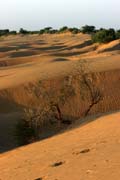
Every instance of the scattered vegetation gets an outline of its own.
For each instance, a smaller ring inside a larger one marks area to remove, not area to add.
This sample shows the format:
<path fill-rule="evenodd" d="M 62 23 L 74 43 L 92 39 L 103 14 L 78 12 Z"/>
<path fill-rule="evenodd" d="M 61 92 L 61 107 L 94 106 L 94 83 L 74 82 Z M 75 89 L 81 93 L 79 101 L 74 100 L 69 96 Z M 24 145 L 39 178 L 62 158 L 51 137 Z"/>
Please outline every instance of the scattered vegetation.
<path fill-rule="evenodd" d="M 76 90 L 74 84 L 74 76 L 70 75 L 65 77 L 61 80 L 60 87 L 52 87 L 46 88 L 46 85 L 44 81 L 43 82 L 41 81 L 35 85 L 31 85 L 30 89 L 29 87 L 30 94 L 34 94 L 35 98 L 40 101 L 38 106 L 34 109 L 26 109 L 24 115 L 23 119 L 17 124 L 16 129 L 16 136 L 18 144 L 18 145 L 22 145 L 30 143 L 39 140 L 41 135 L 41 132 L 44 131 L 48 130 L 49 128 L 53 129 L 57 127 L 63 127 L 60 125 L 68 125 L 72 123 L 73 118 L 71 117 L 66 116 L 63 112 L 63 107 L 66 103 L 68 101 L 73 97 L 76 96 Z M 96 79 L 95 75 L 92 74 L 87 72 L 88 65 L 86 61 L 80 61 L 78 65 L 80 67 L 78 71 L 79 75 L 75 77 L 79 79 L 77 79 L 77 84 L 80 84 L 79 88 L 81 88 L 79 92 L 81 97 L 82 93 L 83 93 L 84 100 L 89 102 L 88 107 L 84 112 L 84 116 L 87 116 L 90 112 L 92 108 L 102 100 L 103 96 L 101 91 L 98 87 L 96 83 Z"/>
<path fill-rule="evenodd" d="M 90 103 L 87 109 L 84 113 L 85 118 L 89 113 L 93 107 L 93 106 L 97 104 L 103 99 L 103 95 L 96 82 L 97 76 L 94 72 L 94 74 L 86 72 L 88 71 L 89 64 L 85 61 L 80 61 L 79 63 L 79 67 L 80 67 L 78 72 L 81 77 L 80 86 L 80 90 L 81 96 L 83 99 L 87 97 L 89 100 L 90 98 Z M 89 96 L 89 97 L 86 96 L 90 95 Z"/>
<path fill-rule="evenodd" d="M 106 30 L 107 29 L 103 29 L 95 33 L 92 37 L 92 40 L 95 44 L 95 42 L 102 43 L 107 43 L 116 39 L 119 37 L 119 33 L 117 31 L 116 33 L 114 29 L 110 29 Z"/>
<path fill-rule="evenodd" d="M 19 30 L 19 34 L 29 34 L 29 31 L 25 30 L 22 28 Z"/>
<path fill-rule="evenodd" d="M 3 29 L 5 30 L 0 30 L 0 36 L 12 35 L 16 35 L 18 33 L 15 31 L 11 31 L 8 29 Z"/>
<path fill-rule="evenodd" d="M 59 29 L 59 33 L 62 33 L 68 31 L 70 29 L 66 26 L 63 27 Z"/>
<path fill-rule="evenodd" d="M 79 29 L 74 27 L 75 28 L 69 28 L 69 31 L 73 34 L 77 34 L 81 32 Z"/>
<path fill-rule="evenodd" d="M 95 28 L 96 30 L 95 26 L 90 26 L 86 25 L 81 28 L 81 32 L 85 34 L 85 33 L 89 34 L 94 33 L 96 32 Z"/>
<path fill-rule="evenodd" d="M 74 28 L 70 28 L 66 26 L 63 27 L 59 29 L 54 29 L 51 27 L 46 27 L 40 30 L 36 31 L 29 31 L 22 28 L 20 29 L 18 33 L 15 31 L 11 31 L 8 29 L 0 30 L 0 36 L 13 35 L 20 34 L 24 35 L 31 34 L 40 34 L 38 35 L 47 34 L 55 34 L 59 33 L 58 34 L 66 32 L 71 32 L 73 34 L 77 34 L 82 32 L 82 33 L 86 34 L 90 34 L 92 35 L 92 39 L 93 43 L 106 43 L 112 41 L 116 39 L 120 39 L 120 30 L 114 30 L 113 28 L 109 29 L 99 28 L 101 29 L 97 29 L 95 28 L 97 27 L 93 26 L 86 25 L 81 28 L 80 29 L 75 27 Z"/>
<path fill-rule="evenodd" d="M 41 131 L 44 129 L 51 127 L 59 126 L 63 124 L 69 125 L 70 123 L 71 125 L 71 120 L 65 118 L 63 115 L 61 107 L 64 106 L 64 105 L 69 98 L 75 95 L 75 91 L 71 83 L 71 77 L 65 77 L 59 91 L 57 92 L 56 93 L 56 88 L 51 88 L 50 90 L 46 90 L 46 88 L 42 82 L 40 81 L 37 85 L 33 87 L 31 85 L 30 93 L 33 93 L 36 97 L 38 99 L 44 99 L 44 102 L 41 102 L 36 109 L 25 109 L 24 116 L 18 123 L 16 127 L 15 136 L 17 140 L 18 145 L 23 145 L 28 144 L 35 141 L 40 139 Z"/>
<path fill-rule="evenodd" d="M 25 118 L 25 117 L 21 119 L 20 120 L 16 125 L 15 132 L 15 137 L 18 145 L 20 146 L 31 143 L 36 141 L 36 137 L 35 130 L 32 123 L 29 118 Z"/>
<path fill-rule="evenodd" d="M 120 31 L 119 29 L 116 33 L 116 39 L 120 39 Z"/>

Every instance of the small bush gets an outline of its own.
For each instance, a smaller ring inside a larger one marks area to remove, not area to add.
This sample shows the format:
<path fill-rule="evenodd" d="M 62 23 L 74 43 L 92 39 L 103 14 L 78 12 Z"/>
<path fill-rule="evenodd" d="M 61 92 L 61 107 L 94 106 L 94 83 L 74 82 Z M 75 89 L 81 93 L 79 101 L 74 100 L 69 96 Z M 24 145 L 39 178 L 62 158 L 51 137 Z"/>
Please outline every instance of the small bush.
<path fill-rule="evenodd" d="M 52 27 L 47 27 L 45 28 L 40 30 L 39 33 L 40 34 L 50 34 L 54 33 L 54 29 L 53 31 Z"/>
<path fill-rule="evenodd" d="M 120 39 L 120 31 L 119 29 L 116 33 L 116 39 Z"/>
<path fill-rule="evenodd" d="M 86 25 L 81 28 L 81 32 L 85 34 L 86 33 L 90 34 L 95 32 L 95 26 L 90 26 Z"/>
<path fill-rule="evenodd" d="M 15 31 L 10 31 L 9 34 L 12 35 L 16 35 L 18 33 Z"/>
<path fill-rule="evenodd" d="M 23 35 L 28 34 L 29 34 L 29 31 L 25 30 L 24 30 L 22 27 L 19 31 L 20 34 L 25 34 Z"/>
<path fill-rule="evenodd" d="M 8 30 L 10 29 L 3 29 L 5 30 L 0 30 L 0 36 L 8 35 L 10 31 Z"/>
<path fill-rule="evenodd" d="M 44 34 L 45 32 L 44 28 L 43 30 L 42 28 L 39 32 L 39 34 Z"/>
<path fill-rule="evenodd" d="M 47 27 L 45 28 L 44 29 L 44 33 L 49 34 L 51 32 L 52 28 L 53 27 Z"/>
<path fill-rule="evenodd" d="M 20 146 L 28 144 L 34 142 L 36 138 L 36 136 L 34 128 L 27 119 L 22 119 L 17 123 L 15 131 L 15 137 L 18 145 Z"/>
<path fill-rule="evenodd" d="M 52 30 L 50 30 L 49 34 L 54 34 L 58 33 L 58 30 L 54 29 Z"/>
<path fill-rule="evenodd" d="M 61 33 L 62 33 L 68 30 L 69 28 L 66 26 L 65 26 L 59 29 L 60 34 Z"/>
<path fill-rule="evenodd" d="M 77 28 L 69 28 L 69 31 L 74 34 L 76 34 L 80 32 L 81 31 Z"/>
<path fill-rule="evenodd" d="M 116 39 L 116 34 L 114 29 L 111 29 L 107 30 L 103 29 L 97 32 L 92 36 L 92 40 L 95 44 L 97 42 L 100 43 L 106 43 L 112 41 Z"/>

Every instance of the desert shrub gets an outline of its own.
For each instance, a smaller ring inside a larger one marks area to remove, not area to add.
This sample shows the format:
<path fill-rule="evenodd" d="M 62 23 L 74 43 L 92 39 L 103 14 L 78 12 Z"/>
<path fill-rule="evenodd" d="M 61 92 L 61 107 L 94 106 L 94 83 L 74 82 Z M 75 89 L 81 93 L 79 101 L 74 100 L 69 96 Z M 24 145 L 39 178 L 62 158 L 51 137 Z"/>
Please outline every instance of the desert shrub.
<path fill-rule="evenodd" d="M 51 32 L 52 28 L 53 27 L 47 27 L 45 28 L 44 29 L 44 33 L 49 34 Z"/>
<path fill-rule="evenodd" d="M 90 34 L 95 32 L 95 26 L 90 26 L 86 25 L 82 27 L 81 30 L 82 33 L 86 33 Z"/>
<path fill-rule="evenodd" d="M 120 39 L 120 30 L 119 30 L 117 31 L 116 32 L 116 39 Z"/>
<path fill-rule="evenodd" d="M 44 34 L 45 32 L 44 28 L 43 30 L 42 28 L 39 32 L 39 34 Z"/>
<path fill-rule="evenodd" d="M 85 117 L 89 114 L 92 108 L 97 104 L 99 104 L 100 100 L 101 102 L 103 98 L 103 94 L 101 90 L 97 84 L 97 80 L 98 78 L 97 74 L 91 73 L 90 72 L 88 73 L 89 68 L 89 64 L 86 60 L 82 60 L 82 62 L 80 59 L 78 66 L 79 66 L 79 70 L 78 72 L 81 77 L 80 80 L 80 94 L 83 101 L 86 99 L 88 100 L 88 99 L 90 100 L 89 105 L 84 114 Z"/>
<path fill-rule="evenodd" d="M 48 27 L 44 28 L 45 32 L 48 33 L 52 30 L 52 27 Z"/>
<path fill-rule="evenodd" d="M 21 28 L 19 31 L 20 34 L 25 34 L 23 35 L 28 34 L 29 34 L 29 31 L 25 30 L 26 29 Z"/>
<path fill-rule="evenodd" d="M 54 34 L 58 33 L 58 30 L 54 29 L 53 29 L 51 30 L 50 30 L 49 34 Z"/>
<path fill-rule="evenodd" d="M 12 35 L 16 35 L 18 33 L 15 31 L 10 31 L 9 34 Z"/>
<path fill-rule="evenodd" d="M 29 34 L 39 34 L 39 31 L 30 31 Z"/>
<path fill-rule="evenodd" d="M 62 33 L 68 30 L 69 28 L 66 26 L 65 26 L 59 29 L 60 34 L 61 33 Z"/>
<path fill-rule="evenodd" d="M 28 144 L 34 142 L 36 140 L 36 136 L 35 131 L 30 121 L 29 120 L 29 119 L 24 118 L 22 119 L 16 124 L 15 131 L 15 138 L 17 142 L 18 145 L 20 146 Z"/>
<path fill-rule="evenodd" d="M 44 104 L 44 106 L 38 106 L 38 108 L 34 109 L 30 109 L 28 108 L 24 110 L 24 114 L 22 119 L 19 121 L 18 122 L 15 127 L 15 133 L 14 133 L 17 144 L 19 146 L 25 145 L 36 141 L 40 139 L 41 132 L 47 128 L 48 128 L 54 124 L 54 107 L 49 104 Z"/>
<path fill-rule="evenodd" d="M 106 43 L 112 41 L 116 39 L 116 34 L 114 29 L 110 29 L 106 30 L 104 29 L 102 30 L 101 30 L 95 33 L 92 37 L 92 41 L 96 43 L 96 42 L 101 43 Z"/>
<path fill-rule="evenodd" d="M 56 93 L 56 88 L 54 88 L 46 89 L 46 86 L 44 82 L 40 81 L 37 85 L 38 86 L 32 86 L 29 90 L 29 92 L 34 94 L 37 99 L 45 99 L 42 101 L 40 101 L 38 106 L 33 109 L 31 109 L 27 108 L 24 112 L 24 114 L 22 120 L 18 122 L 15 128 L 15 136 L 19 145 L 22 145 L 30 143 L 40 139 L 44 132 L 48 132 L 49 130 L 53 132 L 58 126 L 60 129 L 60 125 L 66 124 L 66 125 L 70 124 L 70 119 L 66 118 L 62 111 L 62 107 L 66 102 L 68 100 L 72 97 L 74 97 L 76 92 L 72 83 L 72 78 L 73 77 L 69 76 L 63 79 L 60 89 Z"/>
<path fill-rule="evenodd" d="M 51 28 L 53 27 L 47 27 L 45 28 L 40 30 L 39 33 L 40 34 L 52 34 L 53 29 Z"/>
<path fill-rule="evenodd" d="M 7 35 L 9 34 L 9 29 L 3 29 L 5 30 L 0 30 L 0 36 Z"/>
<path fill-rule="evenodd" d="M 77 28 L 69 28 L 69 31 L 74 34 L 76 34 L 80 32 L 81 31 Z"/>

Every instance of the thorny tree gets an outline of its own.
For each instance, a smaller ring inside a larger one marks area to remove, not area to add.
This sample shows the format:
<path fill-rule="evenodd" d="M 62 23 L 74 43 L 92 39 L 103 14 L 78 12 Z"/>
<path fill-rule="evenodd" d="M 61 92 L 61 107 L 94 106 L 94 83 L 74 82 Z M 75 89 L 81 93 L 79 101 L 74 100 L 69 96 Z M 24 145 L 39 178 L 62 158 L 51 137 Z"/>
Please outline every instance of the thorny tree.
<path fill-rule="evenodd" d="M 79 63 L 77 70 L 79 75 L 80 75 L 82 80 L 82 85 L 83 83 L 86 87 L 89 93 L 90 97 L 90 104 L 88 108 L 85 112 L 84 115 L 87 116 L 93 107 L 93 106 L 97 104 L 103 99 L 103 95 L 101 91 L 97 86 L 94 81 L 95 77 L 95 72 L 93 75 L 90 71 L 88 62 L 85 60 L 81 60 L 77 63 Z M 84 88 L 83 90 L 85 90 Z"/>

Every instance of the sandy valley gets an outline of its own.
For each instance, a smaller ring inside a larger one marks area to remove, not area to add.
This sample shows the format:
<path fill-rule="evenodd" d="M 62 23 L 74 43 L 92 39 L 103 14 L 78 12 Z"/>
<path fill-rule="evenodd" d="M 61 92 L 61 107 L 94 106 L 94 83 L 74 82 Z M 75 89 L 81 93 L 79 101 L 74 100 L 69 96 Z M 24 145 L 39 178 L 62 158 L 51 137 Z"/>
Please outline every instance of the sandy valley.
<path fill-rule="evenodd" d="M 120 133 L 119 129 L 120 113 L 119 114 L 120 106 L 120 40 L 116 40 L 106 44 L 102 44 L 92 43 L 90 35 L 79 33 L 80 34 L 62 33 L 64 34 L 24 35 L 9 36 L 0 38 L 0 153 L 0 180 L 73 180 L 107 180 L 119 180 L 120 154 Z M 38 106 L 47 107 L 52 102 L 56 103 L 59 107 L 62 118 L 69 119 L 72 123 L 68 126 L 60 126 L 48 129 L 42 132 L 40 139 L 46 139 L 18 149 L 14 138 L 13 133 L 15 125 L 22 117 L 24 108 L 37 108 Z M 94 103 L 94 101 L 97 95 L 97 99 Z M 92 93 L 95 93 L 94 98 Z M 84 76 L 81 75 L 83 72 Z M 8 152 L 5 151 L 12 150 Z"/>

